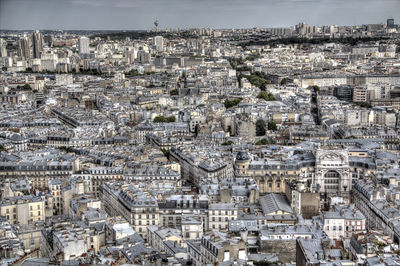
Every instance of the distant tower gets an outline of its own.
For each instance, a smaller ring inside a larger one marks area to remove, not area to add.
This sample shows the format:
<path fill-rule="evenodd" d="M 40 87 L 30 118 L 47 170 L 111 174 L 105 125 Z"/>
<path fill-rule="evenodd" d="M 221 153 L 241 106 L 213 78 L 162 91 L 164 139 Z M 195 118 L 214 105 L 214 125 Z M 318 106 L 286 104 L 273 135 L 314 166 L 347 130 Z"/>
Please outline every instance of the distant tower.
<path fill-rule="evenodd" d="M 43 50 L 43 39 L 42 34 L 38 31 L 34 31 L 32 35 L 33 53 L 33 57 L 36 58 L 40 58 L 40 55 Z"/>
<path fill-rule="evenodd" d="M 389 18 L 388 20 L 387 18 L 387 28 L 391 29 L 395 27 L 394 20 L 393 18 Z"/>
<path fill-rule="evenodd" d="M 161 36 L 155 36 L 153 39 L 153 44 L 155 47 L 157 51 L 163 51 L 163 37 Z"/>
<path fill-rule="evenodd" d="M 154 22 L 155 27 L 155 31 L 158 32 L 158 30 L 159 22 L 157 18 L 156 19 Z"/>
<path fill-rule="evenodd" d="M 90 41 L 88 37 L 84 36 L 81 36 L 79 40 L 79 53 L 82 54 L 89 54 L 90 52 L 89 45 Z"/>
<path fill-rule="evenodd" d="M 0 57 L 7 57 L 7 48 L 6 50 L 7 43 L 4 39 L 0 39 Z"/>
<path fill-rule="evenodd" d="M 24 58 L 22 59 L 27 60 L 31 58 L 30 47 L 30 39 L 25 35 L 18 40 L 18 46 L 17 48 L 18 56 Z"/>

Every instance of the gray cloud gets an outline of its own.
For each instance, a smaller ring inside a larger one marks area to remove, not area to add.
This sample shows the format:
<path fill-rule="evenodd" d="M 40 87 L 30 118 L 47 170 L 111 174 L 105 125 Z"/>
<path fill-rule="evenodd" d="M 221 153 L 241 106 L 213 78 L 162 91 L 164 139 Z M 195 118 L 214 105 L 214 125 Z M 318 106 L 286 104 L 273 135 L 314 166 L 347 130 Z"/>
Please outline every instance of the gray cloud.
<path fill-rule="evenodd" d="M 268 27 L 291 26 L 303 21 L 313 25 L 354 25 L 384 22 L 389 16 L 399 20 L 400 0 L 258 0 L 0 0 L 0 29 L 120 29 L 124 30 L 143 29 L 150 29 L 154 20 L 158 16 L 161 28 L 215 27 L 213 28 Z"/>

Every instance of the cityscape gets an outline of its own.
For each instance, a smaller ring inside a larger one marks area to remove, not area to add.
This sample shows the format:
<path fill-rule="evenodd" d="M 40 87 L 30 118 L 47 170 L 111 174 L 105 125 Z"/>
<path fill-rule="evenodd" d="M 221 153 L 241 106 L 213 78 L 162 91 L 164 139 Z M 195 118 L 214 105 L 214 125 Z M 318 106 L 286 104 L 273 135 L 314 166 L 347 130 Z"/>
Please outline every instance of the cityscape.
<path fill-rule="evenodd" d="M 359 25 L 317 25 L 305 22 L 283 27 L 177 27 L 155 16 L 147 18 L 147 29 L 122 30 L 92 29 L 59 29 L 58 25 L 34 30 L 0 22 L 0 265 L 34 266 L 59 265 L 150 265 L 154 266 L 317 265 L 347 266 L 358 265 L 400 265 L 400 26 L 395 18 L 388 15 L 383 22 L 367 21 Z M 2 1 L 0 9 L 8 7 L 8 1 Z"/>

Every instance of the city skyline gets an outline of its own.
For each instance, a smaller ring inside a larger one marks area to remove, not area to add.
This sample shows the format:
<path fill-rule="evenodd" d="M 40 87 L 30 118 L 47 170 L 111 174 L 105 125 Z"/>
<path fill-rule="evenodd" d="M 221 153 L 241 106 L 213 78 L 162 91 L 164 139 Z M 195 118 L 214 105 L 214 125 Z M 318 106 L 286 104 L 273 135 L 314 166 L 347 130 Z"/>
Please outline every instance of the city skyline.
<path fill-rule="evenodd" d="M 153 28 L 153 19 L 158 18 L 160 22 L 160 29 L 169 28 L 187 28 L 198 27 L 231 28 L 274 27 L 285 27 L 292 26 L 302 21 L 312 25 L 320 26 L 325 25 L 357 25 L 374 23 L 385 23 L 387 18 L 400 19 L 398 14 L 394 10 L 400 10 L 400 2 L 396 0 L 373 1 L 369 0 L 364 1 L 356 0 L 347 1 L 315 0 L 288 0 L 280 1 L 274 0 L 258 1 L 252 0 L 244 2 L 233 0 L 211 1 L 176 0 L 166 1 L 155 0 L 147 1 L 141 0 L 137 1 L 119 0 L 115 1 L 101 0 L 75 0 L 61 1 L 37 0 L 33 1 L 23 0 L 0 0 L 0 29 L 7 30 L 31 30 L 35 29 L 68 30 L 147 30 Z M 236 19 L 241 15 L 244 19 Z"/>

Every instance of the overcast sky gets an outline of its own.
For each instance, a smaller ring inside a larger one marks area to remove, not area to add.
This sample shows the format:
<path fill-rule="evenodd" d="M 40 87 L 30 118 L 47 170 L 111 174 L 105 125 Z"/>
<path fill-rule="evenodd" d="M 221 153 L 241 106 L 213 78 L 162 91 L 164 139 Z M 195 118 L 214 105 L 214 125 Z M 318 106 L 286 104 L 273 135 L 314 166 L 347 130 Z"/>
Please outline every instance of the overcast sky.
<path fill-rule="evenodd" d="M 400 22 L 400 0 L 0 0 L 0 29 L 89 29 L 112 30 L 126 30 L 149 29 L 153 26 L 153 22 L 157 16 L 160 23 L 160 28 L 180 28 L 201 27 L 224 28 L 275 27 L 291 26 L 303 21 L 311 25 L 358 25 L 370 23 L 383 23 L 389 17 L 394 18 L 396 24 Z"/>

